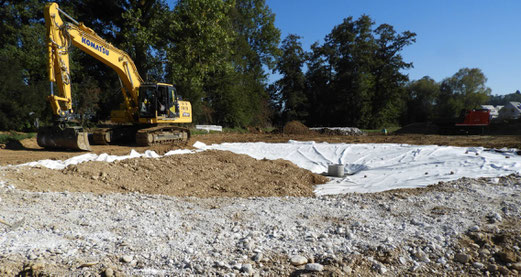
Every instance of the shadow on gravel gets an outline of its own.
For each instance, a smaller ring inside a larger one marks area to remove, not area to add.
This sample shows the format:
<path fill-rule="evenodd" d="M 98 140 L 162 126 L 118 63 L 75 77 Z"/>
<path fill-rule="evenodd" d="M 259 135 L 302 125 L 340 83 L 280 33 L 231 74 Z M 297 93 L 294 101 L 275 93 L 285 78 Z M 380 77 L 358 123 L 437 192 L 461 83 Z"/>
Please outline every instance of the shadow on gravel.
<path fill-rule="evenodd" d="M 293 277 L 298 277 L 304 275 L 302 274 L 310 273 L 309 271 L 302 269 L 301 270 L 297 270 L 293 272 L 288 276 Z"/>

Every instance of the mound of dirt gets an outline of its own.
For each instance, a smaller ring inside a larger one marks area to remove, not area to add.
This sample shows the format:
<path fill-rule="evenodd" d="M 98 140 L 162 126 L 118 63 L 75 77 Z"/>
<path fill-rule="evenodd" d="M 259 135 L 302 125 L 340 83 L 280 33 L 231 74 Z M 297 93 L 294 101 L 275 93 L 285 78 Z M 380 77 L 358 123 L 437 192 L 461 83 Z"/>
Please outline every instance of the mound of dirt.
<path fill-rule="evenodd" d="M 363 133 L 359 128 L 353 127 L 318 127 L 314 128 L 310 128 L 310 130 L 317 132 L 321 134 L 333 136 L 359 136 L 364 135 L 364 131 Z"/>
<path fill-rule="evenodd" d="M 284 127 L 283 128 L 283 133 L 286 134 L 308 134 L 311 132 L 309 128 L 300 122 L 298 121 L 291 121 L 287 123 L 286 123 Z"/>
<path fill-rule="evenodd" d="M 328 182 L 327 178 L 298 167 L 289 161 L 281 160 L 257 160 L 245 155 L 240 155 L 225 151 L 204 151 L 195 154 L 175 155 L 164 157 L 159 159 L 151 158 L 130 159 L 112 163 L 98 162 L 89 162 L 70 166 L 63 170 L 55 170 L 44 168 L 21 167 L 8 169 L 5 174 L 10 183 L 18 188 L 34 191 L 74 191 L 100 193 L 113 192 L 137 192 L 149 194 L 161 194 L 173 196 L 213 197 L 300 196 L 313 196 L 314 185 Z"/>

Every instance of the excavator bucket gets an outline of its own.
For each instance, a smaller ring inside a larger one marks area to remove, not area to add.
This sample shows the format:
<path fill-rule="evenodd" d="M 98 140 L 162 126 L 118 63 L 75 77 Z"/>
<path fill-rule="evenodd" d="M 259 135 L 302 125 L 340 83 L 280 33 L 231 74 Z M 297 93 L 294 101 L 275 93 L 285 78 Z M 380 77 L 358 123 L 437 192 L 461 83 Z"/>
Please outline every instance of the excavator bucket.
<path fill-rule="evenodd" d="M 92 151 L 88 140 L 88 134 L 83 128 L 79 127 L 70 127 L 62 128 L 55 126 L 51 127 L 43 127 L 39 129 L 37 136 L 37 142 L 40 147 L 54 149 L 64 149 L 73 150 Z"/>

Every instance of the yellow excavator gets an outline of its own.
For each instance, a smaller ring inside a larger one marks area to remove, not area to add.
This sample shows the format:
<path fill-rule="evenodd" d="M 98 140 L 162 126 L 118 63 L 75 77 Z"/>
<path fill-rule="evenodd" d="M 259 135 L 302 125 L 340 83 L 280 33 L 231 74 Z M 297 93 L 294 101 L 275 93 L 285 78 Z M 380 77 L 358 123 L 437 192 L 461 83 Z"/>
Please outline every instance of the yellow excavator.
<path fill-rule="evenodd" d="M 135 65 L 127 53 L 115 47 L 96 34 L 93 30 L 78 22 L 59 8 L 57 3 L 47 3 L 44 12 L 47 34 L 48 62 L 51 93 L 48 97 L 54 116 L 53 125 L 39 128 L 37 136 L 38 145 L 45 148 L 66 149 L 90 151 L 89 132 L 75 123 L 78 117 L 73 110 L 71 92 L 71 80 L 69 62 L 69 48 L 74 46 L 112 68 L 118 75 L 124 100 L 118 109 L 111 111 L 111 119 L 112 125 L 96 129 L 90 134 L 94 144 L 109 144 L 123 138 L 135 140 L 138 145 L 144 146 L 188 141 L 190 134 L 188 129 L 179 125 L 192 122 L 192 110 L 190 102 L 180 100 L 173 85 L 169 84 L 144 82 L 139 74 Z M 63 22 L 61 15 L 65 17 L 69 22 Z M 57 91 L 53 91 L 56 85 Z"/>

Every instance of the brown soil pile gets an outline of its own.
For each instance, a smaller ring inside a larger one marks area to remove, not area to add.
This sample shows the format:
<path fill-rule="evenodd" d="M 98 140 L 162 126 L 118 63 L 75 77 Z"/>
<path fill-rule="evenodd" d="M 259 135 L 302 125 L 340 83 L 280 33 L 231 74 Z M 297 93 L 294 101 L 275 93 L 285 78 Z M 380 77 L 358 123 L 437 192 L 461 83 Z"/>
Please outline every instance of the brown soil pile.
<path fill-rule="evenodd" d="M 286 134 L 308 134 L 311 132 L 307 126 L 306 126 L 300 122 L 296 121 L 289 121 L 283 128 L 283 133 Z"/>
<path fill-rule="evenodd" d="M 99 193 L 114 192 L 138 192 L 148 194 L 161 194 L 173 196 L 222 197 L 313 196 L 314 185 L 324 183 L 329 180 L 323 176 L 317 175 L 296 166 L 291 162 L 283 160 L 257 160 L 245 155 L 240 155 L 225 151 L 204 151 L 195 154 L 175 155 L 158 159 L 152 158 L 144 158 L 130 159 L 112 163 L 98 162 L 89 162 L 70 166 L 63 170 L 55 170 L 44 168 L 21 167 L 7 169 L 5 177 L 18 188 L 36 191 L 75 191 Z"/>

